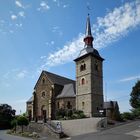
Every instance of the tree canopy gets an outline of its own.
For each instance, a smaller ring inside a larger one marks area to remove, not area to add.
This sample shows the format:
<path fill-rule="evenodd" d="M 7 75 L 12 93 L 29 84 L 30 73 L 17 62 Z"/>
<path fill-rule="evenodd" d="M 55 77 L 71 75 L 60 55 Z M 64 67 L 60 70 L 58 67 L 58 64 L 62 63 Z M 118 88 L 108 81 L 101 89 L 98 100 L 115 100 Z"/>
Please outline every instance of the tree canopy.
<path fill-rule="evenodd" d="M 140 108 L 140 80 L 138 80 L 134 87 L 133 86 L 132 91 L 130 95 L 131 96 L 130 99 L 130 103 L 132 107 L 136 109 L 139 108 Z"/>
<path fill-rule="evenodd" d="M 9 128 L 10 127 L 10 123 L 11 119 L 15 116 L 15 110 L 13 110 L 11 106 L 7 104 L 0 104 L 0 129 Z"/>
<path fill-rule="evenodd" d="M 23 126 L 27 126 L 29 123 L 28 119 L 24 116 L 18 116 L 17 121 L 18 125 L 21 126 L 22 130 L 22 134 L 23 132 Z"/>

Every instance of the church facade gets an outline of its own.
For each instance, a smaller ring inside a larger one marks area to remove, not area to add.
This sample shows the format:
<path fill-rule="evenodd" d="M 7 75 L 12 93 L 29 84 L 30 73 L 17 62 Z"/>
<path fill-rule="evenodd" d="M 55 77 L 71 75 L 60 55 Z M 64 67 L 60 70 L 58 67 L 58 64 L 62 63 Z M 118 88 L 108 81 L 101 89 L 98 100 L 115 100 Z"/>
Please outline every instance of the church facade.
<path fill-rule="evenodd" d="M 84 39 L 85 45 L 81 51 L 80 52 L 79 56 L 74 60 L 76 65 L 76 81 L 66 78 L 47 71 L 42 71 L 42 72 L 34 88 L 33 96 L 27 101 L 27 112 L 30 119 L 38 120 L 47 119 L 55 119 L 56 117 L 56 111 L 60 109 L 72 110 L 74 109 L 78 110 L 82 110 L 87 117 L 99 116 L 99 110 L 104 108 L 103 107 L 103 102 L 104 104 L 103 97 L 103 68 L 102 64 L 104 59 L 100 56 L 99 52 L 93 47 L 93 41 L 94 39 L 91 32 L 90 19 L 88 15 L 87 20 L 86 27 L 86 31 Z"/>

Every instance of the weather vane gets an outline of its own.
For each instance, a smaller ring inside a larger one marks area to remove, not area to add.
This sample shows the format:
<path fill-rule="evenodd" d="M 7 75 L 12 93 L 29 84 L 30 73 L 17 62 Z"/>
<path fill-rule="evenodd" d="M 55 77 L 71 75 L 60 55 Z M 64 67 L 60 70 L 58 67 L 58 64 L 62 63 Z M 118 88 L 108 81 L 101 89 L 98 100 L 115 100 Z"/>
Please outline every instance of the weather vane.
<path fill-rule="evenodd" d="M 90 15 L 89 12 L 90 14 L 90 10 L 92 10 L 88 1 L 87 4 L 88 16 Z"/>

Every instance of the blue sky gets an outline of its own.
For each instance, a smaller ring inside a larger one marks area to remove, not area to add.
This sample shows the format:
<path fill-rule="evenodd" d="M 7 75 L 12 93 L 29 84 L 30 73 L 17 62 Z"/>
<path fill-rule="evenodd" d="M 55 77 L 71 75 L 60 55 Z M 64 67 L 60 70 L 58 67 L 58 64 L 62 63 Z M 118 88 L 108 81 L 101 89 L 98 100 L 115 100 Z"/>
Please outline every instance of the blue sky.
<path fill-rule="evenodd" d="M 25 112 L 26 106 L 25 102 L 32 96 L 33 89 L 41 71 L 42 70 L 47 70 L 54 73 L 74 79 L 75 79 L 75 64 L 72 60 L 78 56 L 80 50 L 84 47 L 83 40 L 86 23 L 87 13 L 90 12 L 90 16 L 93 35 L 95 39 L 93 44 L 96 49 L 98 49 L 102 57 L 105 58 L 103 71 L 104 75 L 104 92 L 105 100 L 118 100 L 121 112 L 125 111 L 129 111 L 130 107 L 129 102 L 130 94 L 132 87 L 140 77 L 140 54 L 140 0 L 118 0 L 114 1 L 110 0 L 105 1 L 101 0 L 96 1 L 94 0 L 29 0 L 31 1 L 23 0 L 8 0 L 0 2 L 0 78 L 0 103 L 7 103 L 17 110 L 17 113 L 21 112 Z M 89 5 L 90 10 L 86 9 Z"/>

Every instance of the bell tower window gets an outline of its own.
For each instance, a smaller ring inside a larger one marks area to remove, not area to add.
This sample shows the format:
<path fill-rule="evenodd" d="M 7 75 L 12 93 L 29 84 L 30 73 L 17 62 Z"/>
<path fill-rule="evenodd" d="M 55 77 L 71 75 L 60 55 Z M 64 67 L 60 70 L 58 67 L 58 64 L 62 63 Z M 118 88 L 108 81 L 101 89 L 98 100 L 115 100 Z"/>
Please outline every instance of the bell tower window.
<path fill-rule="evenodd" d="M 84 85 L 85 83 L 85 78 L 82 78 L 81 80 L 81 84 Z"/>
<path fill-rule="evenodd" d="M 81 64 L 80 69 L 80 71 L 82 71 L 86 70 L 86 64 L 84 63 L 85 64 Z"/>

